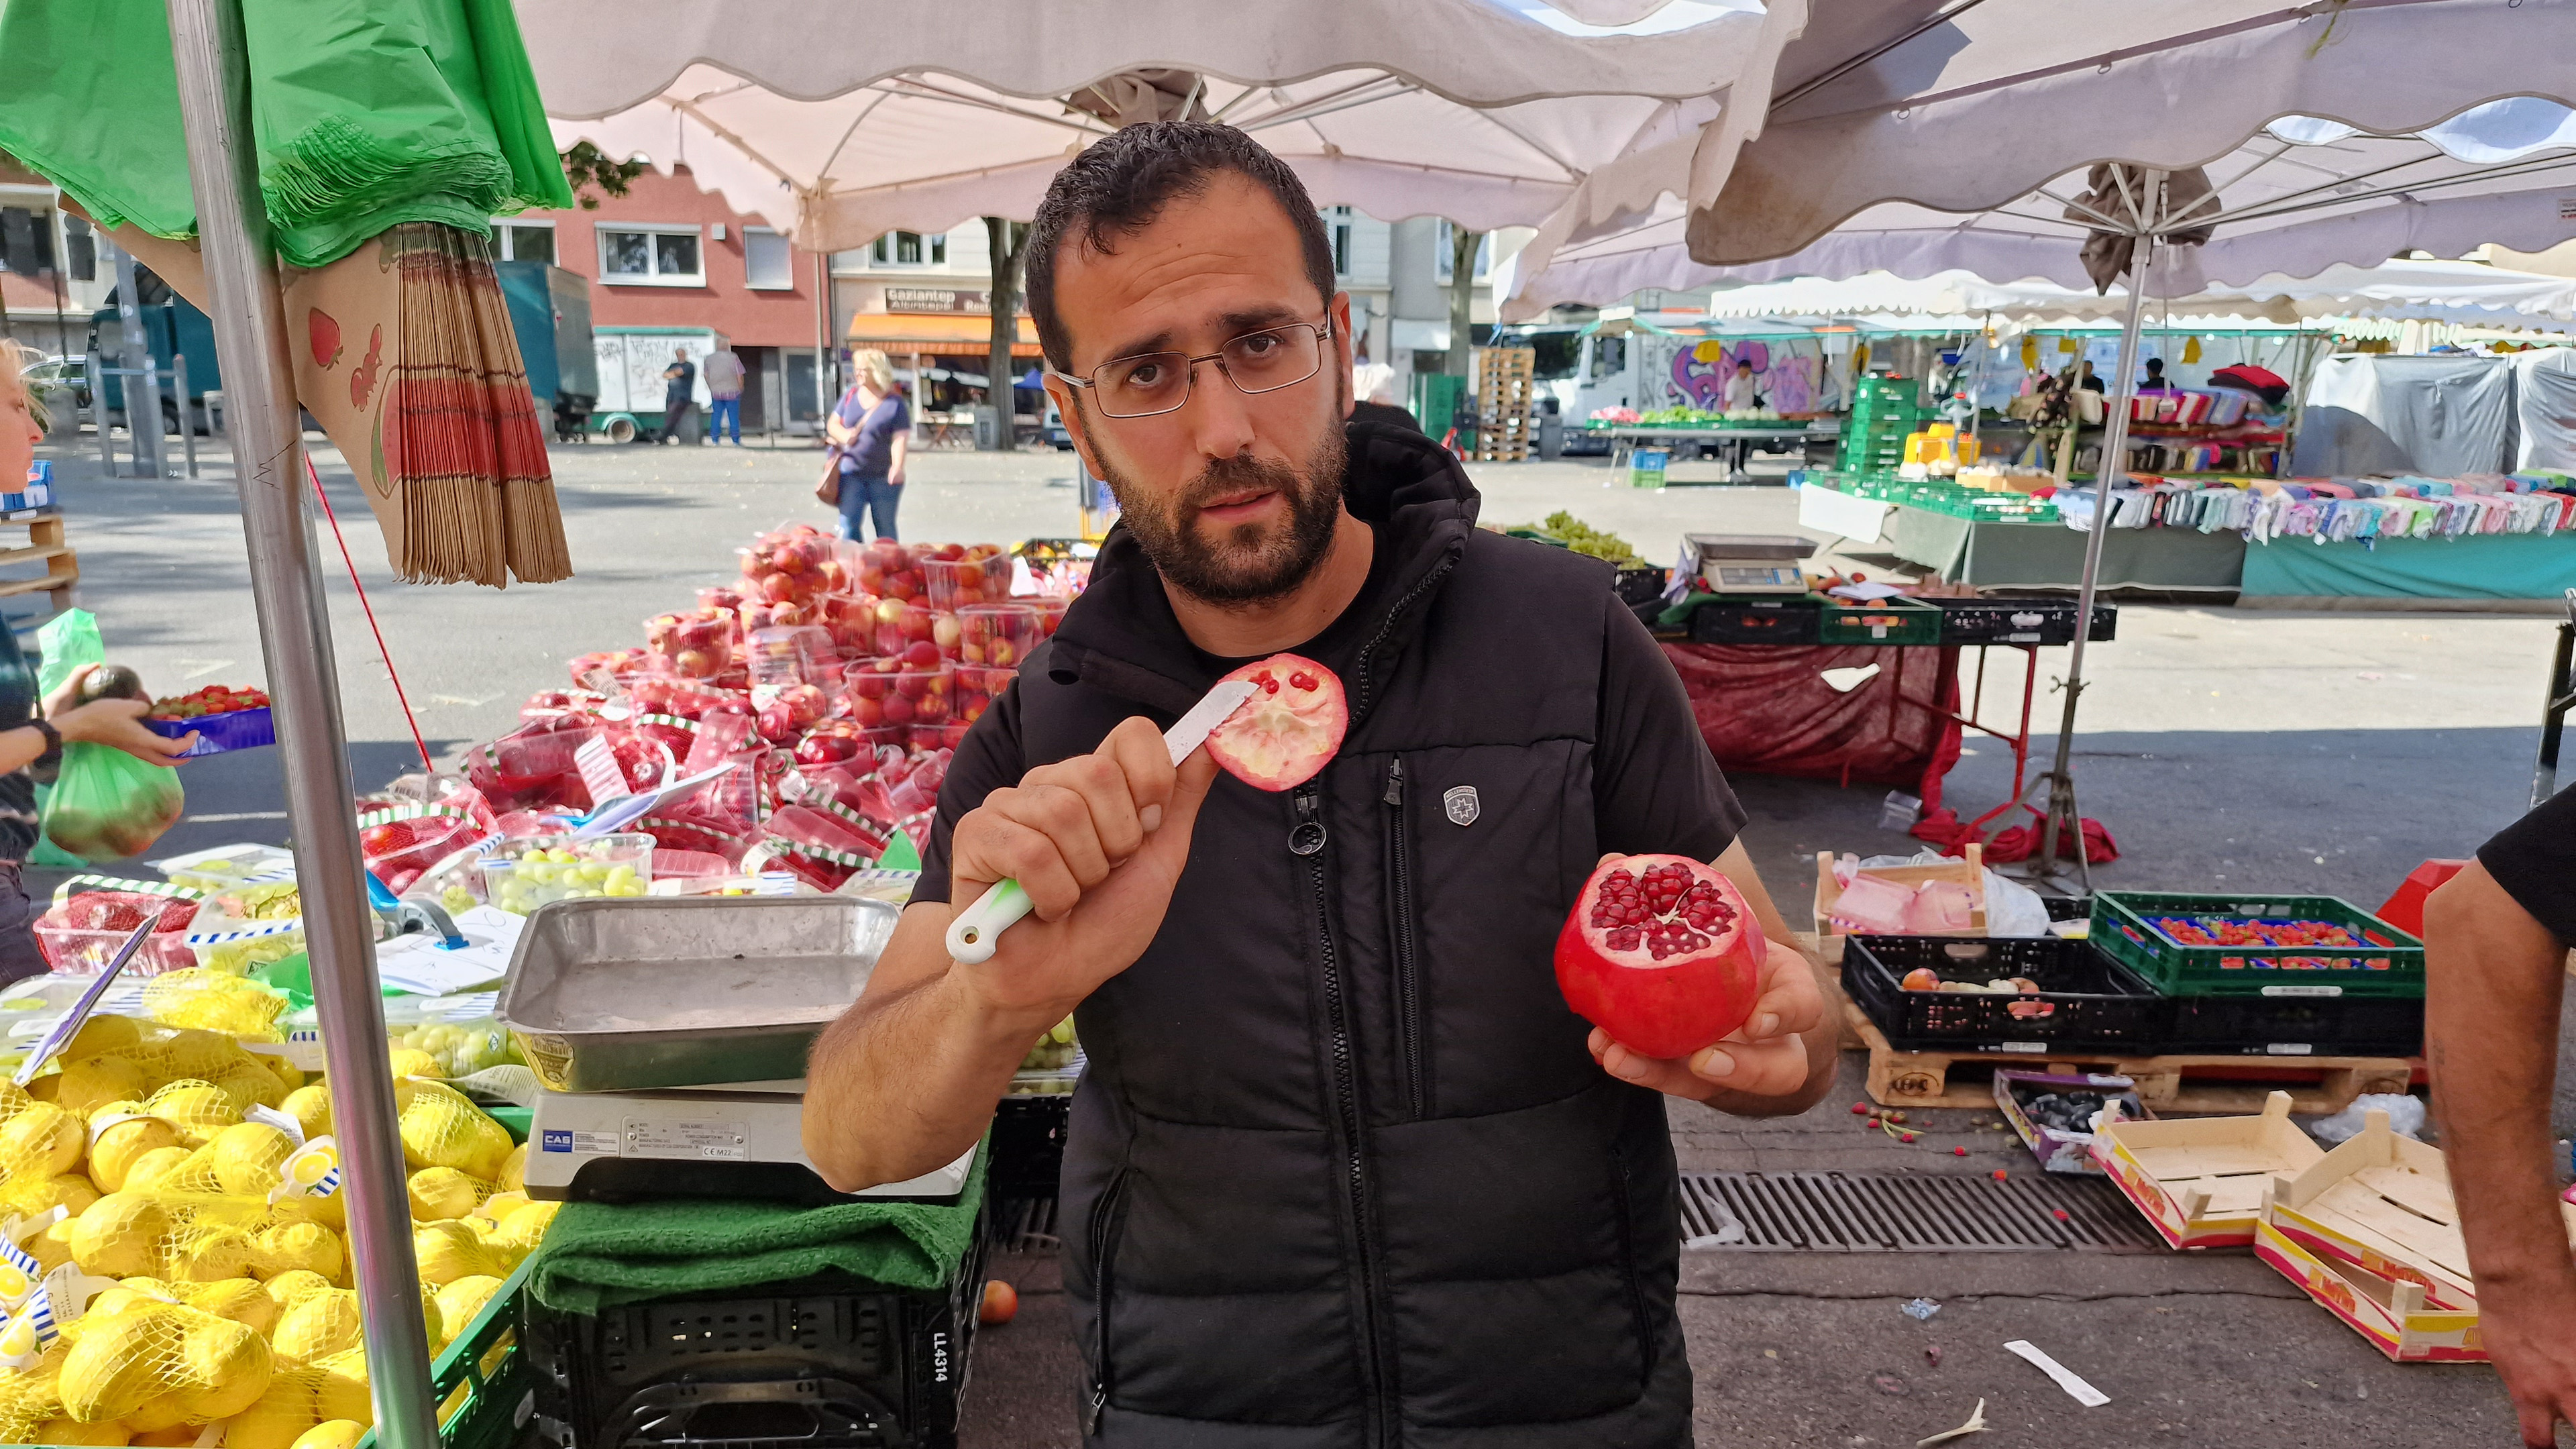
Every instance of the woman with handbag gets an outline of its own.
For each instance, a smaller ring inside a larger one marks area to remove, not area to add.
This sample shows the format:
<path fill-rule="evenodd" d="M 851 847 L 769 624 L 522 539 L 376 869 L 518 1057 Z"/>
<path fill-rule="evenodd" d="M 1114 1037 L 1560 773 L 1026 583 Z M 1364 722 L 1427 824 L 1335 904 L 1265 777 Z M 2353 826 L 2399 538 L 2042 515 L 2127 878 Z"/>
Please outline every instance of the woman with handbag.
<path fill-rule="evenodd" d="M 906 401 L 896 386 L 891 361 L 882 350 L 862 350 L 852 357 L 856 380 L 826 422 L 833 451 L 816 494 L 820 500 L 838 507 L 841 538 L 862 541 L 862 521 L 872 521 L 878 539 L 897 539 L 896 517 L 908 454 L 910 415 Z"/>

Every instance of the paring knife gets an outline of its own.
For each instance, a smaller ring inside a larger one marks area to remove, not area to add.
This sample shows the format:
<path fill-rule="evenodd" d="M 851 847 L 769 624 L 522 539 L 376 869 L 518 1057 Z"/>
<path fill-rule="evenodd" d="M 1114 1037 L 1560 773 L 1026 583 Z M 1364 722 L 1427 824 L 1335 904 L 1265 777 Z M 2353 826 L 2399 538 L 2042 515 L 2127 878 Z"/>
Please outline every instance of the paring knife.
<path fill-rule="evenodd" d="M 953 961 L 970 964 L 981 963 L 994 955 L 1001 932 L 1030 913 L 1034 905 L 1017 880 L 1006 878 L 994 883 L 966 910 L 954 917 L 945 935 L 945 946 Z M 1219 683 L 1163 735 L 1173 766 L 1180 765 L 1257 691 L 1251 681 L 1232 680 Z"/>

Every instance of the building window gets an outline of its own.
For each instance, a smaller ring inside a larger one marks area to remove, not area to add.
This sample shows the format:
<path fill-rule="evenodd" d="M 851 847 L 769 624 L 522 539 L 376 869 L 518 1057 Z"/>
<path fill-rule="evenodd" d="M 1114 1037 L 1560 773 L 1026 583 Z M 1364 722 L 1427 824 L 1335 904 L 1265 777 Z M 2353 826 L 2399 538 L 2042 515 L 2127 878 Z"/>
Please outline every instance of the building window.
<path fill-rule="evenodd" d="M 611 283 L 689 286 L 705 285 L 699 228 L 693 227 L 600 227 L 598 233 L 602 280 Z"/>
<path fill-rule="evenodd" d="M 1351 256 L 1353 207 L 1337 206 L 1322 209 L 1332 252 L 1335 275 L 1347 278 L 1351 273 Z"/>
<path fill-rule="evenodd" d="M 1447 219 L 1441 219 L 1438 224 L 1435 252 L 1436 280 L 1445 284 L 1453 281 L 1454 227 Z M 1493 234 L 1489 232 L 1480 237 L 1473 272 L 1474 279 L 1481 281 L 1488 278 L 1492 262 Z"/>
<path fill-rule="evenodd" d="M 745 227 L 743 233 L 747 287 L 754 289 L 792 290 L 794 286 L 792 251 L 786 235 L 765 228 Z"/>
<path fill-rule="evenodd" d="M 912 232 L 897 231 L 883 234 L 874 241 L 871 256 L 874 264 L 884 266 L 945 266 L 947 261 L 947 239 L 945 234 L 926 235 Z"/>
<path fill-rule="evenodd" d="M 55 258 L 53 242 L 54 214 L 49 211 L 15 207 L 0 208 L 0 269 L 32 277 L 55 269 Z"/>
<path fill-rule="evenodd" d="M 558 262 L 554 225 L 550 222 L 513 221 L 495 222 L 492 229 L 496 260 L 538 261 L 551 265 Z"/>

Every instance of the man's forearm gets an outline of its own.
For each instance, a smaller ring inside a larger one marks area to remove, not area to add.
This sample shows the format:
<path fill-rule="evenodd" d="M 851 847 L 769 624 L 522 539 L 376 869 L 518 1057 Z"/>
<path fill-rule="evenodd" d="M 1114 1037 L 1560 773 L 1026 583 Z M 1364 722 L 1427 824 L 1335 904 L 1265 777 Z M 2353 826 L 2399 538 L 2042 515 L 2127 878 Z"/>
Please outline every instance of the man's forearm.
<path fill-rule="evenodd" d="M 945 974 L 879 1000 L 864 1000 L 830 1027 L 811 1055 L 815 1064 L 831 1064 L 808 1080 L 804 1133 L 806 1151 L 830 1186 L 845 1192 L 916 1177 L 953 1161 L 981 1137 L 1007 1084 L 1031 1046 L 1055 1023 L 1007 1020 L 980 1009 L 959 989 L 954 974 Z"/>
<path fill-rule="evenodd" d="M 2539 1287 L 2561 1292 L 2576 1284 L 2555 1189 L 2549 1117 L 2555 1073 L 2565 948 L 2474 863 L 2431 897 L 2426 910 L 2428 1058 L 2464 1237 L 2481 1295 Z"/>

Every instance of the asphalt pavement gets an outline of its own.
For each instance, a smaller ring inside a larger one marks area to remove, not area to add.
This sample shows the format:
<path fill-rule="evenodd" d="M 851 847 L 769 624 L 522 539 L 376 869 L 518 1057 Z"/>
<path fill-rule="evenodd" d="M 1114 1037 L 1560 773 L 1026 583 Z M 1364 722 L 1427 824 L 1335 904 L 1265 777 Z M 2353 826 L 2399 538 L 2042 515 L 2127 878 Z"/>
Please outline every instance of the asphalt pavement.
<path fill-rule="evenodd" d="M 1992 1431 L 1969 1445 L 2459 1446 L 2515 1443 L 2511 1414 L 2486 1368 L 2393 1365 L 2245 1253 L 1758 1254 L 1717 1250 L 1686 1253 L 1683 1308 L 1698 1385 L 1698 1443 L 1713 1446 L 1902 1445 L 1958 1425 L 1981 1396 Z M 2117 640 L 2093 647 L 2073 755 L 2085 813 L 2105 821 L 2124 853 L 2094 878 L 2113 887 L 2291 889 L 2375 904 L 2420 860 L 2468 853 L 2526 802 L 2552 624 L 2526 615 L 2279 612 L 2135 604 L 2122 609 Z M 362 789 L 420 764 L 394 685 L 396 673 L 433 759 L 510 729 L 527 693 L 563 686 L 572 654 L 640 643 L 642 621 L 733 573 L 731 549 L 785 520 L 829 521 L 811 495 L 820 455 L 808 449 L 587 446 L 553 451 L 575 579 L 503 591 L 394 582 L 366 502 L 326 444 L 316 454 L 384 642 L 379 649 L 327 525 L 317 525 L 354 775 Z M 52 448 L 82 569 L 79 603 L 97 613 L 112 658 L 135 665 L 157 693 L 264 680 L 229 466 L 210 443 L 200 481 L 105 478 L 91 457 Z M 2028 1154 L 1966 1113 L 1918 1113 L 1923 1140 L 1910 1146 L 1855 1129 L 1859 1058 L 1849 1054 L 1835 1096 L 1803 1118 L 1747 1123 L 1677 1107 L 1674 1136 L 1685 1170 L 2029 1171 Z M 1562 508 L 1663 560 L 1689 531 L 1797 532 L 1794 494 L 1780 487 L 1626 490 L 1598 461 L 1472 465 L 1488 522 L 1530 522 Z M 999 1265 L 1025 1289 L 1020 1320 L 987 1333 L 975 1352 L 966 1442 L 977 1447 L 1074 1445 L 1070 1354 L 1052 1263 L 1022 1256 Z M 905 537 L 1006 540 L 1073 533 L 1076 507 L 1070 454 L 916 453 L 900 520 Z M 1763 879 L 1794 921 L 1805 914 L 1819 850 L 1904 854 L 1918 844 L 1881 823 L 1886 788 L 1747 776 L 1735 779 Z M 248 751 L 187 766 L 190 814 L 163 842 L 172 850 L 287 834 L 274 751 Z M 2013 761 L 1999 740 L 1973 737 L 1949 785 L 1951 802 L 1971 816 L 2009 796 Z M 1999 1345 L 2033 1341 L 2113 1397 L 2087 1410 Z M 2065 650 L 2042 651 L 2036 760 L 2052 750 Z M 2010 722 L 2020 706 L 2018 664 L 1982 700 L 1985 717 Z M 1920 1295 L 1946 1305 L 1923 1325 L 1896 1306 Z M 2576 1130 L 2576 1105 L 2561 1093 L 2557 1132 Z M 38 600 L 10 607 L 22 628 Z"/>

